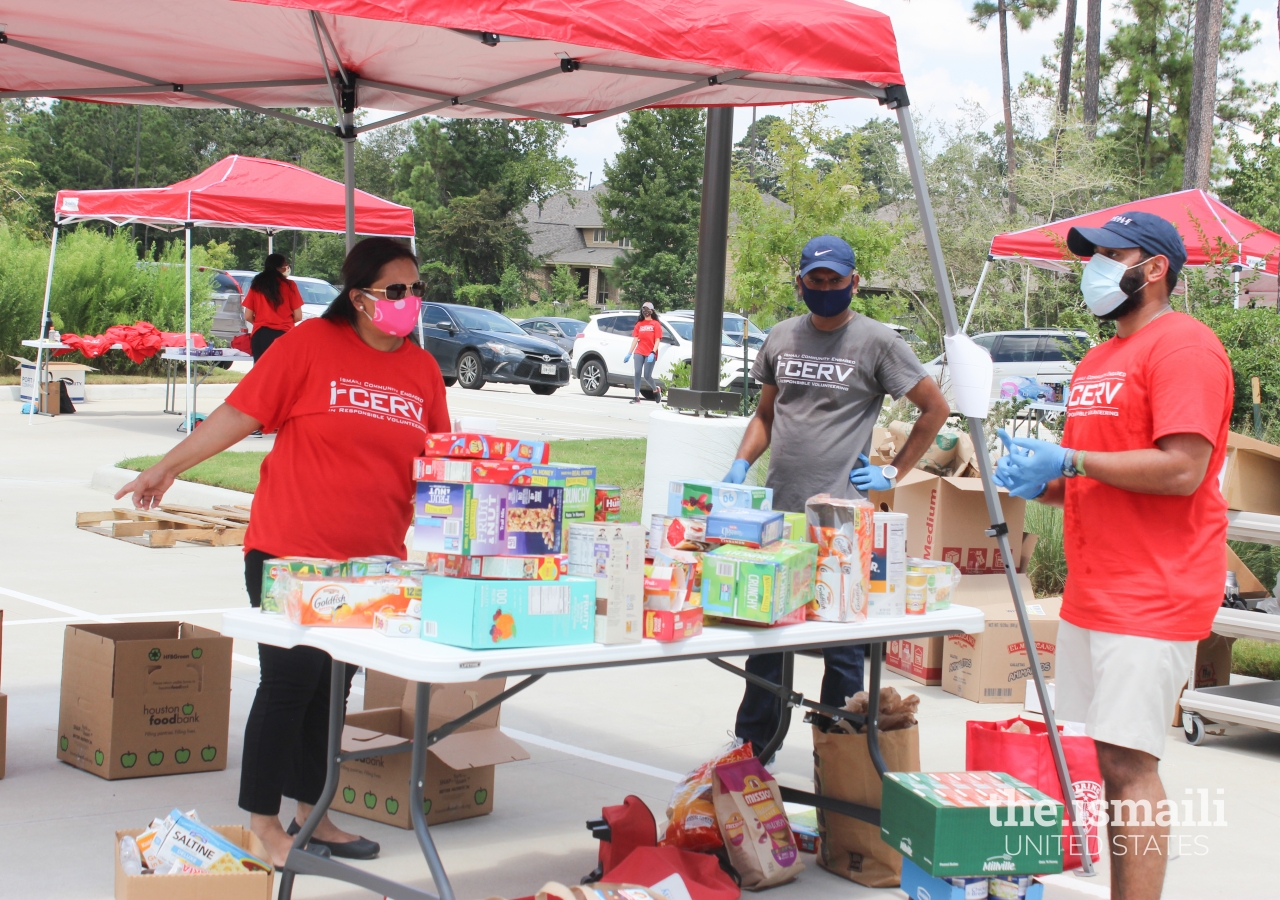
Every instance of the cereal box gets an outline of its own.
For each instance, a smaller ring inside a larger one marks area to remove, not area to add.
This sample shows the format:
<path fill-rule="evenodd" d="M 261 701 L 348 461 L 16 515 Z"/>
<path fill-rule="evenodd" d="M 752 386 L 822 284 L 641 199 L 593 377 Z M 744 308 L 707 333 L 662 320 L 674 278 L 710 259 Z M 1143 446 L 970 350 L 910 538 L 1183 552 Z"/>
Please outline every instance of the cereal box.
<path fill-rule="evenodd" d="M 530 463 L 518 461 L 439 457 L 417 457 L 414 462 L 414 481 L 508 484 L 515 483 L 518 476 L 530 467 Z"/>
<path fill-rule="evenodd" d="M 864 621 L 867 617 L 871 589 L 874 507 L 869 502 L 860 499 L 850 500 L 817 494 L 806 503 L 806 511 L 810 538 L 818 544 L 818 579 L 813 603 L 810 608 L 810 618 L 828 621 Z"/>
<path fill-rule="evenodd" d="M 562 547 L 568 548 L 568 531 L 571 525 L 592 522 L 595 518 L 596 466 L 553 464 L 530 466 L 523 470 L 513 483 L 521 485 L 546 486 L 563 488 L 562 529 Z"/>
<path fill-rule="evenodd" d="M 425 442 L 425 455 L 431 457 L 456 457 L 497 460 L 504 459 L 529 463 L 544 464 L 548 462 L 550 447 L 546 442 L 524 440 L 474 433 L 436 433 L 427 435 Z"/>
<path fill-rule="evenodd" d="M 708 516 L 715 509 L 737 508 L 772 510 L 772 488 L 743 485 L 725 482 L 694 480 L 672 480 L 669 487 L 667 516 Z"/>
<path fill-rule="evenodd" d="M 563 504 L 564 488 L 530 485 L 461 484 L 436 482 L 418 482 L 415 509 L 414 550 L 468 556 L 529 555 L 555 555 L 564 552 L 563 527 Z"/>
<path fill-rule="evenodd" d="M 706 537 L 709 542 L 720 544 L 730 543 L 759 548 L 782 538 L 784 521 L 782 513 L 756 509 L 725 508 L 721 507 L 712 512 L 706 519 Z"/>

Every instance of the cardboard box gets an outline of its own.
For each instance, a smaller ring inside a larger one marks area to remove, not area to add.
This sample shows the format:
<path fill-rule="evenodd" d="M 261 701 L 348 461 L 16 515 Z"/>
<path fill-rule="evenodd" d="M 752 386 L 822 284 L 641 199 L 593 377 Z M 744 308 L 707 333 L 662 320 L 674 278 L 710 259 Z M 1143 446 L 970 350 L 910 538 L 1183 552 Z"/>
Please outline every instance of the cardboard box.
<path fill-rule="evenodd" d="M 527 751 L 500 730 L 498 706 L 429 747 L 422 802 L 429 825 L 488 814 L 493 809 L 495 765 L 529 758 Z M 342 765 L 342 779 L 332 809 L 406 829 L 412 828 L 409 810 L 411 753 L 403 753 L 345 761 Z M 417 686 L 394 678 L 402 687 L 398 705 L 348 714 L 342 737 L 342 751 L 398 748 L 412 741 Z M 500 694 L 506 687 L 505 679 L 490 679 L 469 683 L 431 685 L 429 727 L 438 728 Z M 366 680 L 366 704 L 370 695 Z M 390 689 L 390 681 L 381 686 Z"/>
<path fill-rule="evenodd" d="M 644 637 L 654 639 L 660 642 L 671 642 L 683 640 L 702 633 L 703 629 L 703 609 L 695 606 L 676 611 L 668 610 L 644 610 Z"/>
<path fill-rule="evenodd" d="M 49 378 L 54 381 L 61 381 L 67 384 L 68 394 L 73 403 L 85 402 L 85 378 L 87 372 L 97 372 L 96 368 L 76 363 L 49 361 L 47 367 Z M 19 400 L 30 401 L 35 397 L 35 361 L 11 355 L 9 358 L 20 365 L 20 381 Z"/>
<path fill-rule="evenodd" d="M 521 440 L 477 433 L 429 433 L 425 440 L 425 455 L 432 457 L 456 457 L 478 459 L 509 460 L 543 464 L 549 461 L 549 445 L 545 442 Z"/>
<path fill-rule="evenodd" d="M 903 859 L 900 887 L 910 900 L 968 900 L 965 887 L 951 884 L 949 880 L 928 874 L 908 859 Z M 1048 875 L 1046 879 L 1068 879 L 1054 884 L 1068 885 L 1073 890 L 1067 897 L 1094 900 L 1109 900 L 1110 895 L 1108 887 L 1085 885 L 1083 893 L 1075 894 L 1076 886 L 1070 883 L 1083 881 L 1078 876 Z M 1051 900 L 1046 893 L 1046 885 L 1033 881 L 1026 889 L 1025 900 Z M 979 884 L 985 891 L 987 886 Z"/>
<path fill-rule="evenodd" d="M 802 512 L 784 512 L 783 539 L 799 542 L 805 542 L 809 541 L 806 515 Z"/>
<path fill-rule="evenodd" d="M 1197 645 L 1194 667 L 1196 689 L 1230 685 L 1233 646 L 1236 639 L 1217 634 L 1211 634 L 1206 638 L 1200 640 Z M 1175 706 L 1172 727 L 1182 727 L 1182 709 L 1179 701 Z M 1182 689 L 1177 696 L 1181 697 Z"/>
<path fill-rule="evenodd" d="M 1240 559 L 1236 553 L 1228 545 L 1227 550 L 1227 570 L 1236 573 L 1241 599 L 1261 599 L 1269 596 L 1270 592 L 1248 568 Z"/>
<path fill-rule="evenodd" d="M 726 509 L 722 507 L 711 513 L 706 520 L 706 535 L 709 542 L 723 544 L 737 544 L 750 547 L 760 548 L 783 538 L 784 514 L 767 510 L 732 508 Z"/>
<path fill-rule="evenodd" d="M 595 520 L 595 496 L 597 471 L 595 466 L 552 464 L 530 466 L 518 476 L 516 483 L 522 485 L 557 487 L 563 489 L 562 514 L 562 551 L 567 551 L 570 526 L 574 524 L 590 523 Z"/>
<path fill-rule="evenodd" d="M 595 580 L 568 576 L 553 582 L 481 580 L 429 576 L 424 576 L 421 615 L 423 640 L 474 649 L 552 646 L 592 643 L 595 632 Z"/>
<path fill-rule="evenodd" d="M 452 483 L 419 481 L 417 485 L 415 508 L 414 549 L 428 552 L 483 556 L 488 555 L 542 555 L 563 553 L 563 488 L 551 487 Z"/>
<path fill-rule="evenodd" d="M 702 605 L 706 614 L 766 625 L 774 624 L 812 601 L 818 549 L 816 544 L 779 541 L 762 550 L 733 545 L 724 545 L 703 556 Z"/>
<path fill-rule="evenodd" d="M 638 642 L 643 637 L 643 618 L 645 583 L 645 535 L 642 526 L 637 523 L 593 523 L 576 524 L 570 529 L 569 570 L 572 577 L 593 579 L 595 592 L 595 613 L 594 638 L 597 643 L 609 644 Z"/>
<path fill-rule="evenodd" d="M 893 511 L 908 514 L 907 545 L 908 556 L 949 561 L 965 574 L 1003 573 L 1004 568 L 996 539 L 986 536 L 985 532 L 990 526 L 981 479 L 935 476 L 919 470 L 913 470 L 900 479 L 895 489 L 892 507 Z M 1022 546 L 1026 501 L 1011 496 L 1001 488 L 1001 506 L 1009 528 L 1009 538 L 1016 553 Z"/>
<path fill-rule="evenodd" d="M 682 550 L 701 551 L 711 548 L 706 535 L 707 518 L 699 516 L 687 516 L 673 517 L 653 514 L 649 534 L 649 547 L 654 550 Z"/>
<path fill-rule="evenodd" d="M 67 626 L 64 639 L 57 759 L 110 780 L 226 769 L 232 641 L 211 630 L 179 621 Z"/>
<path fill-rule="evenodd" d="M 568 553 L 540 556 L 464 556 L 455 554 L 427 553 L 426 558 L 426 574 L 450 577 L 516 580 L 555 580 L 568 573 Z"/>
<path fill-rule="evenodd" d="M 926 773 L 914 772 L 888 772 L 883 778 L 880 829 L 882 839 L 907 859 L 926 872 L 936 876 L 1027 875 L 1062 871 L 1061 827 L 1063 804 L 1009 775 L 990 772 Z"/>
<path fill-rule="evenodd" d="M 1231 431 L 1228 436 L 1226 461 L 1219 477 L 1221 488 L 1229 509 L 1280 516 L 1280 447 Z"/>
<path fill-rule="evenodd" d="M 667 515 L 672 517 L 685 516 L 708 516 L 713 510 L 731 508 L 772 510 L 772 488 L 744 485 L 731 483 L 695 480 L 672 480 L 669 487 Z"/>
<path fill-rule="evenodd" d="M 455 483 L 473 483 L 514 484 L 516 479 L 531 463 L 517 461 L 437 457 L 417 457 L 414 462 L 414 480 Z"/>
<path fill-rule="evenodd" d="M 206 873 L 198 875 L 126 875 L 120 864 L 118 849 L 120 838 L 140 835 L 145 829 L 115 831 L 115 846 L 111 854 L 114 860 L 114 900 L 273 900 L 274 871 L 260 871 L 237 873 Z M 222 836 L 260 858 L 269 859 L 268 851 L 258 838 L 247 828 L 240 826 L 211 826 Z"/>
<path fill-rule="evenodd" d="M 1031 670 L 1016 613 L 1011 599 L 1002 604 L 982 607 L 987 621 L 982 635 L 949 635 L 944 640 L 942 687 L 946 691 L 977 703 L 1014 703 L 1023 701 L 1025 690 L 1021 683 L 1031 679 Z M 1033 599 L 1028 593 L 1026 605 L 1042 671 L 1046 680 L 1054 679 L 1057 632 L 1061 598 Z"/>

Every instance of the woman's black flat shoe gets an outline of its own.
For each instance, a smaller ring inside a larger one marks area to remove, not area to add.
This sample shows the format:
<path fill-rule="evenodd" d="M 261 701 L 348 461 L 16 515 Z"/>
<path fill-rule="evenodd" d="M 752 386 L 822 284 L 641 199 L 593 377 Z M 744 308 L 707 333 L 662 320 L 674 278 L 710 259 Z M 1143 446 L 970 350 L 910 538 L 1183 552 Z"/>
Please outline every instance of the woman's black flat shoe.
<path fill-rule="evenodd" d="M 307 847 L 304 848 L 303 852 L 307 852 L 322 858 L 329 858 L 331 855 L 329 848 L 313 841 L 308 843 Z M 282 872 L 283 868 L 279 866 L 275 866 L 275 871 Z"/>
<path fill-rule="evenodd" d="M 361 837 L 355 840 L 346 842 L 328 842 L 312 837 L 308 845 L 316 845 L 327 850 L 331 857 L 361 860 L 368 860 L 377 858 L 380 853 L 380 846 L 377 842 Z M 296 835 L 301 829 L 294 819 L 287 830 L 287 835 Z"/>

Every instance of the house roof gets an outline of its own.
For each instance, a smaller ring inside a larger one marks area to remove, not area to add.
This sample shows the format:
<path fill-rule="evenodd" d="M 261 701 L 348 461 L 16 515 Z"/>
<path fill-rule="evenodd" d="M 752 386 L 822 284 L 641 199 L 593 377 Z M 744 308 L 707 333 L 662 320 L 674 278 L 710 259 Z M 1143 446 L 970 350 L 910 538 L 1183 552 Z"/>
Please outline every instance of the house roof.
<path fill-rule="evenodd" d="M 532 202 L 523 209 L 524 228 L 531 238 L 529 252 L 547 264 L 612 267 L 618 256 L 626 252 L 620 248 L 588 248 L 581 229 L 604 227 L 596 200 L 604 188 L 602 182 L 589 190 L 572 190 L 548 199 L 541 207 Z"/>
<path fill-rule="evenodd" d="M 584 247 L 580 249 L 567 249 L 544 257 L 544 263 L 550 265 L 588 266 L 594 267 L 609 268 L 614 266 L 619 257 L 625 255 L 628 251 L 622 248 L 614 247 L 596 247 L 588 248 Z"/>

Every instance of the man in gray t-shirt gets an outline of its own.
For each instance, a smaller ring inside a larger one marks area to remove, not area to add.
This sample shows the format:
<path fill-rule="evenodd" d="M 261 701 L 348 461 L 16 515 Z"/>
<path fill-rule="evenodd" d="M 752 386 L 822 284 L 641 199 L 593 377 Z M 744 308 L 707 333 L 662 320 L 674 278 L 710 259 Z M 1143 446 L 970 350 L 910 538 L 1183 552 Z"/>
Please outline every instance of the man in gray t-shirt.
<path fill-rule="evenodd" d="M 905 342 L 891 329 L 849 309 L 858 280 L 853 249 L 839 237 L 822 236 L 809 241 L 802 254 L 796 289 L 811 313 L 786 320 L 773 327 L 750 373 L 762 386 L 758 408 L 748 427 L 726 481 L 742 483 L 751 464 L 768 448 L 772 449 L 766 484 L 773 489 L 773 509 L 803 513 L 807 499 L 821 493 L 856 499 L 870 490 L 890 490 L 896 482 L 897 471 L 913 468 L 948 417 L 949 404 Z M 905 395 L 921 412 L 892 466 L 872 467 L 868 460 L 873 430 L 887 394 L 897 399 Z M 737 717 L 736 734 L 761 752 L 776 732 L 782 711 L 779 699 L 749 682 Z M 820 702 L 838 708 L 863 687 L 863 646 L 828 649 Z M 776 684 L 781 680 L 782 654 L 749 656 L 746 670 Z"/>

